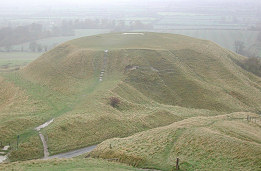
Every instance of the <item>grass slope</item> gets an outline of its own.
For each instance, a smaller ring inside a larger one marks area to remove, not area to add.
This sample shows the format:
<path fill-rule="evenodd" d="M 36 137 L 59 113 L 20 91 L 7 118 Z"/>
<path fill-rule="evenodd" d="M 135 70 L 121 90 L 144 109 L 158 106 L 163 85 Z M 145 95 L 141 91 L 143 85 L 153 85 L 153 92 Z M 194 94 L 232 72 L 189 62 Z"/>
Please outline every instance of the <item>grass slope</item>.
<path fill-rule="evenodd" d="M 111 170 L 116 171 L 138 171 L 142 169 L 133 168 L 133 167 L 118 163 L 112 162 L 108 162 L 104 160 L 94 159 L 82 159 L 78 158 L 80 159 L 63 159 L 41 160 L 37 160 L 22 162 L 16 162 L 9 164 L 1 164 L 0 166 L 0 170 L 5 171 L 11 171 L 15 170 L 24 171 L 47 171 L 45 170 L 52 171 L 77 171 L 81 170 L 90 171 L 107 171 Z"/>
<path fill-rule="evenodd" d="M 129 136 L 135 133 L 153 128 L 170 124 L 190 117 L 201 116 L 212 116 L 229 112 L 246 111 L 257 112 L 261 110 L 261 79 L 241 69 L 234 61 L 245 59 L 210 42 L 179 35 L 152 33 L 147 33 L 143 35 L 124 35 L 120 33 L 113 33 L 82 38 L 67 42 L 44 54 L 21 71 L 1 74 L 0 90 L 4 95 L 0 100 L 5 103 L 0 106 L 0 119 L 3 132 L 0 136 L 7 144 L 9 140 L 15 141 L 16 135 L 20 134 L 22 139 L 19 150 L 14 150 L 9 159 L 14 160 L 37 158 L 42 155 L 40 141 L 33 128 L 55 117 L 55 122 L 41 131 L 48 139 L 49 153 L 54 154 L 98 143 L 108 138 Z M 118 97 L 121 102 L 116 109 L 109 105 L 109 97 Z M 99 75 L 105 65 L 105 72 L 103 81 L 99 83 Z M 109 49 L 106 61 L 104 59 L 104 49 Z"/>
<path fill-rule="evenodd" d="M 260 133 L 261 129 L 261 122 L 260 120 L 256 123 L 246 121 L 247 114 L 248 115 L 253 117 L 258 115 L 247 113 L 235 113 L 231 114 L 211 117 L 195 117 L 183 120 L 164 127 L 161 127 L 138 133 L 130 137 L 124 138 L 116 138 L 105 141 L 98 146 L 91 154 L 91 156 L 109 159 L 110 158 L 117 158 L 122 162 L 141 167 L 155 168 L 165 170 L 170 170 L 175 164 L 176 158 L 179 157 L 181 162 L 180 166 L 182 170 L 260 170 L 261 162 L 261 137 Z M 244 118 L 244 120 L 240 119 L 232 119 L 235 118 Z"/>

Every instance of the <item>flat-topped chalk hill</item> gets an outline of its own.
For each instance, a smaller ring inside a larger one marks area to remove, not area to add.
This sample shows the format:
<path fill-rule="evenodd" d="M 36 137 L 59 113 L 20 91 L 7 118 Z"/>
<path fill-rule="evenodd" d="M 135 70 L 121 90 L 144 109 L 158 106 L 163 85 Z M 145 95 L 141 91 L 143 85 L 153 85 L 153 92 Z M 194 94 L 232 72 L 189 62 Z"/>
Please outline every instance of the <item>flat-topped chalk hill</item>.
<path fill-rule="evenodd" d="M 164 104 L 184 107 L 222 111 L 249 110 L 254 110 L 260 107 L 261 97 L 257 96 L 260 94 L 260 79 L 248 73 L 235 64 L 234 62 L 243 58 L 209 41 L 201 40 L 179 35 L 151 33 L 145 33 L 144 35 L 136 34 L 107 34 L 82 38 L 71 41 L 59 46 L 41 57 L 29 65 L 23 72 L 29 78 L 42 84 L 50 86 L 54 89 L 69 93 L 75 91 L 75 86 L 79 85 L 79 81 L 96 78 L 102 68 L 104 55 L 104 50 L 109 49 L 105 71 L 105 79 L 111 77 L 123 81 L 114 88 L 114 92 L 132 102 L 137 102 L 129 97 L 123 89 L 134 89 L 151 100 Z"/>
<path fill-rule="evenodd" d="M 233 112 L 249 111 L 256 113 L 261 111 L 261 78 L 254 75 L 242 69 L 236 62 L 244 60 L 244 58 L 211 42 L 180 35 L 155 33 L 133 34 L 112 33 L 81 38 L 67 42 L 44 54 L 25 68 L 18 72 L 2 74 L 0 82 L 0 91 L 5 95 L 1 97 L 0 114 L 1 128 L 0 139 L 14 140 L 17 134 L 21 135 L 21 148 L 12 152 L 10 159 L 15 160 L 36 158 L 42 155 L 41 143 L 37 134 L 33 128 L 50 119 L 55 118 L 54 122 L 41 131 L 48 139 L 49 153 L 54 154 L 98 143 L 109 138 L 129 136 L 137 132 L 171 124 L 177 121 L 196 116 L 210 116 Z M 120 102 L 117 107 L 111 107 L 110 102 L 110 97 L 117 97 Z M 99 80 L 102 71 L 104 79 Z"/>

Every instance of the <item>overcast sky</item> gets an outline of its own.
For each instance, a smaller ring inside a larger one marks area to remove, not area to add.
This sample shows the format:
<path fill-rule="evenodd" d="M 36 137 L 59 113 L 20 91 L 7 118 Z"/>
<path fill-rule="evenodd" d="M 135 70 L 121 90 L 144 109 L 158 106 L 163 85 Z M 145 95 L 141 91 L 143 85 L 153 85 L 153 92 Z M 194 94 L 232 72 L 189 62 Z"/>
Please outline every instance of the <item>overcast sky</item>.
<path fill-rule="evenodd" d="M 93 5 L 108 4 L 127 3 L 150 3 L 153 1 L 158 1 L 159 3 L 163 3 L 168 1 L 174 2 L 172 1 L 179 2 L 185 2 L 190 1 L 190 3 L 209 2 L 222 2 L 220 1 L 227 2 L 231 1 L 236 2 L 260 2 L 260 0 L 2 0 L 0 6 L 10 7 L 11 6 L 15 7 L 28 6 L 42 5 L 49 6 L 64 5 L 62 6 L 69 5 L 67 6 L 74 5 Z"/>
<path fill-rule="evenodd" d="M 4 14 L 10 14 L 15 15 L 13 14 L 19 15 L 19 13 L 24 13 L 31 14 L 30 11 L 38 12 L 48 10 L 66 10 L 70 9 L 73 10 L 90 8 L 92 9 L 101 8 L 103 9 L 112 7 L 115 11 L 118 7 L 121 11 L 121 7 L 128 8 L 134 8 L 138 6 L 144 8 L 157 8 L 160 6 L 167 6 L 167 8 L 170 4 L 173 6 L 178 7 L 197 6 L 197 4 L 200 4 L 200 7 L 211 4 L 213 6 L 217 6 L 217 8 L 222 8 L 225 6 L 227 10 L 228 9 L 233 6 L 239 5 L 244 6 L 245 3 L 252 4 L 261 4 L 261 0 L 1 0 L 0 5 L 0 16 Z M 219 7 L 215 4 L 222 4 L 223 6 Z M 260 5 L 253 5 L 254 9 L 255 8 Z"/>

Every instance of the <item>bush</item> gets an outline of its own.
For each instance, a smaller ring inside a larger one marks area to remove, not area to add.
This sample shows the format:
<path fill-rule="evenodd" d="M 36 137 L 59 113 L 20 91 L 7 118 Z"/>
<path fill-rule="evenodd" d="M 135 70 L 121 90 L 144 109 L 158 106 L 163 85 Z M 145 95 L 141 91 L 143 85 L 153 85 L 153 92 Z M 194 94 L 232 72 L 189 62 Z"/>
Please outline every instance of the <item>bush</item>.
<path fill-rule="evenodd" d="M 250 58 L 249 58 L 243 61 L 241 65 L 244 69 L 256 75 L 261 77 L 261 59 L 256 57 L 252 57 Z"/>
<path fill-rule="evenodd" d="M 120 103 L 120 99 L 116 97 L 111 97 L 110 100 L 110 105 L 115 108 L 118 107 L 119 103 Z"/>

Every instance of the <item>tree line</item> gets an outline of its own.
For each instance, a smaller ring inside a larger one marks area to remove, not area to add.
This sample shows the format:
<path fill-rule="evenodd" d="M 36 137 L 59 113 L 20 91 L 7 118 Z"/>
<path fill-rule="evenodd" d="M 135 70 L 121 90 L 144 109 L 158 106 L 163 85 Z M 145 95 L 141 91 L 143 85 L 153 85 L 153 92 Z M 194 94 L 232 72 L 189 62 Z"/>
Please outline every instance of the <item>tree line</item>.
<path fill-rule="evenodd" d="M 42 48 L 39 45 L 37 48 L 34 42 L 37 40 L 50 37 L 63 36 L 74 36 L 74 29 L 110 29 L 113 31 L 123 31 L 138 29 L 151 29 L 153 26 L 147 23 L 143 23 L 140 21 L 130 21 L 103 19 L 81 19 L 83 20 L 75 19 L 73 20 L 65 19 L 53 24 L 48 24 L 50 25 L 33 23 L 28 25 L 12 27 L 5 27 L 0 29 L 0 47 L 5 47 L 6 51 L 10 51 L 13 45 L 21 44 L 28 42 L 32 42 L 31 51 L 35 51 Z M 42 49 L 45 49 L 43 46 Z"/>

